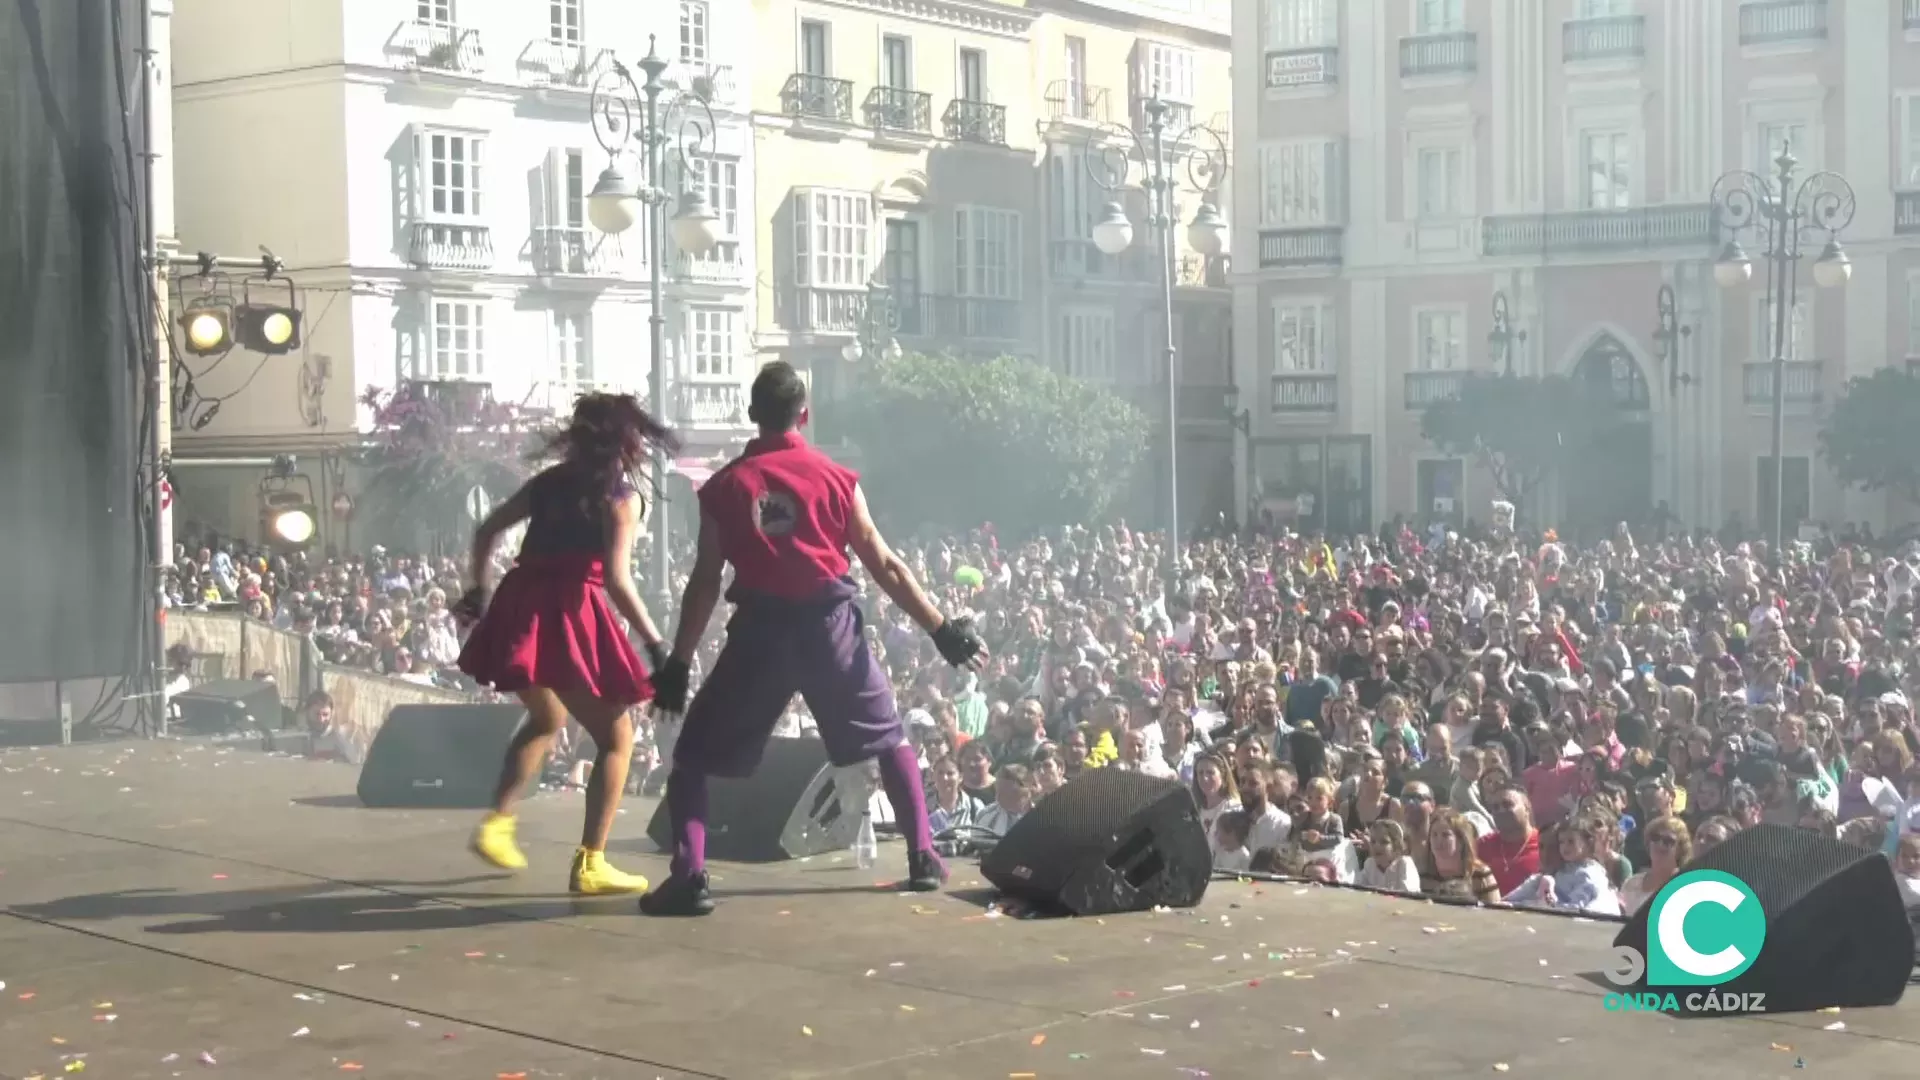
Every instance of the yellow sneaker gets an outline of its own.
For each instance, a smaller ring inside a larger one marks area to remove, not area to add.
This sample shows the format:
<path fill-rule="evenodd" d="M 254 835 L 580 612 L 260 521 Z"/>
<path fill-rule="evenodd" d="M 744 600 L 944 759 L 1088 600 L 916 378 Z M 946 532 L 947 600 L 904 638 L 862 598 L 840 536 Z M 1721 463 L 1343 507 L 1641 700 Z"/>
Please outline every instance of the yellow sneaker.
<path fill-rule="evenodd" d="M 581 848 L 576 851 L 571 870 L 569 888 L 574 895 L 601 895 L 645 893 L 650 885 L 645 877 L 620 871 L 607 862 L 603 852 Z"/>
<path fill-rule="evenodd" d="M 469 849 L 481 859 L 497 868 L 512 871 L 524 870 L 529 863 L 516 840 L 516 818 L 509 815 L 489 814 L 475 831 Z"/>

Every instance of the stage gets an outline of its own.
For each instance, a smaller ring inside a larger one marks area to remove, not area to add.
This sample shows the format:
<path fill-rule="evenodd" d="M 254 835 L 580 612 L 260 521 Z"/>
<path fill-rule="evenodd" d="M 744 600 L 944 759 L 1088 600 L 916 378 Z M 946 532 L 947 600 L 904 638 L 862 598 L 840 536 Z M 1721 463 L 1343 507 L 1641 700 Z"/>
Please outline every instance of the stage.
<path fill-rule="evenodd" d="M 881 874 L 856 870 L 845 855 L 771 866 L 714 865 L 720 912 L 705 921 L 652 921 L 635 915 L 632 900 L 570 901 L 563 889 L 581 806 L 577 795 L 542 796 L 526 808 L 522 833 L 536 866 L 519 879 L 483 871 L 463 849 L 474 813 L 359 809 L 353 769 L 192 742 L 128 742 L 0 753 L 0 1078 L 225 1075 L 272 1080 L 330 1076 L 473 1078 L 819 1077 L 1177 1077 L 1696 1076 L 1908 1075 L 1920 1044 L 1920 996 L 1891 1009 L 1769 1018 L 1688 1021 L 1607 1011 L 1591 975 L 1607 962 L 1612 926 L 1563 918 L 1453 908 L 1304 886 L 1216 882 L 1200 909 L 1099 919 L 1017 919 L 992 912 L 972 866 L 959 865 L 947 894 L 900 895 L 872 880 L 904 873 L 901 845 L 883 844 Z M 633 800 L 618 829 L 621 864 L 659 878 L 666 868 L 643 835 L 651 800 Z"/>

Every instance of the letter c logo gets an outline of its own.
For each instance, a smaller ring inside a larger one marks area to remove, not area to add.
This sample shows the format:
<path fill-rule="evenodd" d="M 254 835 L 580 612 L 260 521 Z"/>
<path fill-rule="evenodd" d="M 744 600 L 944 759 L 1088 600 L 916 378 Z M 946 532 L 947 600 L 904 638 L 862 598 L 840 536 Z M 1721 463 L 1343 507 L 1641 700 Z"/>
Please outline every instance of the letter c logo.
<path fill-rule="evenodd" d="M 1757 896 L 1744 882 L 1720 871 L 1703 870 L 1681 875 L 1661 891 L 1650 912 L 1648 979 L 1650 986 L 1713 986 L 1731 979 L 1745 971 L 1758 957 L 1766 935 L 1766 920 Z"/>

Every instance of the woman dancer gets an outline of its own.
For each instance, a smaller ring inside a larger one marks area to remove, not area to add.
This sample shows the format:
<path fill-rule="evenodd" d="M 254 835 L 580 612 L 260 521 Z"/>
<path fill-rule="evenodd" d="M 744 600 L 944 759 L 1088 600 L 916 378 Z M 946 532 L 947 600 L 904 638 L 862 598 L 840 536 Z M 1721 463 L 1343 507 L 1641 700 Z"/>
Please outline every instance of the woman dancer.
<path fill-rule="evenodd" d="M 570 890 L 581 895 L 646 892 L 647 879 L 616 870 L 604 857 L 605 844 L 627 776 L 635 736 L 628 709 L 654 696 L 648 677 L 614 614 L 616 608 L 643 641 L 654 671 L 666 657 L 661 634 L 638 595 L 630 574 L 630 557 L 644 503 L 628 478 L 654 446 L 672 449 L 677 439 L 630 395 L 588 394 L 579 399 L 568 426 L 546 443 L 544 457 L 561 461 L 532 478 L 476 528 L 471 555 L 472 588 L 458 605 L 464 619 L 478 620 L 459 658 L 459 667 L 481 683 L 520 697 L 529 715 L 507 750 L 492 811 L 480 824 L 470 846 L 480 858 L 504 870 L 524 870 L 528 861 L 516 841 L 514 808 L 571 713 L 598 748 L 588 784 L 583 838 L 571 865 Z M 489 587 L 492 557 L 499 535 L 524 520 L 528 523 L 520 554 L 496 590 Z"/>

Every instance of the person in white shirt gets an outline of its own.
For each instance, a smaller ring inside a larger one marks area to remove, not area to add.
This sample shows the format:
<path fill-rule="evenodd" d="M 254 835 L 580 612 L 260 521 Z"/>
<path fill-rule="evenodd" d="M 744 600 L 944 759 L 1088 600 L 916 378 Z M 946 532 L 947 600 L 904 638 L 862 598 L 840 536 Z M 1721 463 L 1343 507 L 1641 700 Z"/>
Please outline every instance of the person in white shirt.
<path fill-rule="evenodd" d="M 1404 828 L 1396 821 L 1381 818 L 1368 826 L 1368 857 L 1356 875 L 1355 882 L 1360 887 L 1414 894 L 1421 892 L 1418 869 L 1409 854 Z"/>
<path fill-rule="evenodd" d="M 1243 872 L 1251 867 L 1251 854 L 1247 846 L 1250 819 L 1244 811 L 1235 810 L 1224 813 L 1216 819 L 1209 840 L 1213 858 L 1213 866 L 1216 871 Z"/>
<path fill-rule="evenodd" d="M 1146 729 L 1135 728 L 1126 732 L 1121 741 L 1118 758 L 1113 767 L 1126 771 L 1139 772 L 1146 775 L 1163 778 L 1173 778 L 1175 774 L 1160 755 L 1153 751 Z"/>
<path fill-rule="evenodd" d="M 995 776 L 995 803 L 975 817 L 974 828 L 998 838 L 1005 836 L 1032 807 L 1032 791 L 1028 768 L 1017 764 L 1009 764 L 1001 767 Z"/>
<path fill-rule="evenodd" d="M 1248 764 L 1241 772 L 1238 782 L 1243 811 L 1248 817 L 1246 846 L 1253 853 L 1268 849 L 1279 850 L 1284 847 L 1290 834 L 1292 822 L 1286 812 L 1269 800 L 1268 793 L 1275 787 L 1272 766 L 1261 761 Z"/>
<path fill-rule="evenodd" d="M 1896 878 L 1910 919 L 1920 918 L 1920 835 L 1910 834 L 1899 837 L 1893 863 Z"/>

